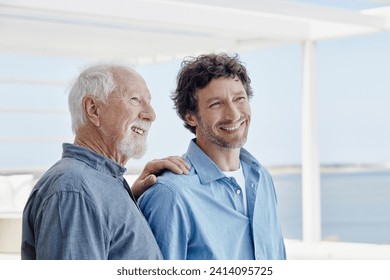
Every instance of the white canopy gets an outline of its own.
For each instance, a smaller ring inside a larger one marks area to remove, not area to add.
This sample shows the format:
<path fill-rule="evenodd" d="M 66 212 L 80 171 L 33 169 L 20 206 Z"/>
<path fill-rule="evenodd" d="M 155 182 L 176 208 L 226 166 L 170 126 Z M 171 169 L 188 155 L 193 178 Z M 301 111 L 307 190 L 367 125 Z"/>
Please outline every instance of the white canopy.
<path fill-rule="evenodd" d="M 309 40 L 315 41 L 347 36 L 378 32 L 390 29 L 390 8 L 382 8 L 365 12 L 359 12 L 274 0 L 158 0 L 97 0 L 0 0 L 0 52 L 18 52 L 43 55 L 66 56 L 86 58 L 125 58 L 136 63 L 145 63 L 180 58 L 184 55 L 213 51 L 237 51 L 290 43 L 297 43 Z"/>

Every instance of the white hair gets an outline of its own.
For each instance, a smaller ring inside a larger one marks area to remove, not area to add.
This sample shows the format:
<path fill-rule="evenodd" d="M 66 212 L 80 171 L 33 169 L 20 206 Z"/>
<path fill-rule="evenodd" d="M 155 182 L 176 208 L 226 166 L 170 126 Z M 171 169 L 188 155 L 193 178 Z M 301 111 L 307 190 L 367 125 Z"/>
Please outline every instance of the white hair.
<path fill-rule="evenodd" d="M 116 81 L 114 80 L 113 73 L 114 69 L 120 68 L 132 71 L 130 67 L 118 64 L 105 64 L 101 63 L 90 66 L 83 71 L 74 82 L 69 92 L 68 102 L 72 123 L 72 129 L 74 133 L 85 123 L 86 119 L 82 104 L 83 97 L 89 95 L 94 96 L 105 102 L 109 95 L 113 92 L 116 87 Z"/>

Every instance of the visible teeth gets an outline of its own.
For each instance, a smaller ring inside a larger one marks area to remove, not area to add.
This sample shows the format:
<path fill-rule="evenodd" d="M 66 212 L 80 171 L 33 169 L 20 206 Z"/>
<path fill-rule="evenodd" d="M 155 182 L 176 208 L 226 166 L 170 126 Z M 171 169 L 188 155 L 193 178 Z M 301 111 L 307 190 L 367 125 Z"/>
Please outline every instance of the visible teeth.
<path fill-rule="evenodd" d="M 145 131 L 141 129 L 136 127 L 132 127 L 132 130 L 137 133 L 141 135 L 144 134 Z"/>
<path fill-rule="evenodd" d="M 240 126 L 240 124 L 234 127 L 227 127 L 221 128 L 225 130 L 232 131 L 238 129 Z"/>

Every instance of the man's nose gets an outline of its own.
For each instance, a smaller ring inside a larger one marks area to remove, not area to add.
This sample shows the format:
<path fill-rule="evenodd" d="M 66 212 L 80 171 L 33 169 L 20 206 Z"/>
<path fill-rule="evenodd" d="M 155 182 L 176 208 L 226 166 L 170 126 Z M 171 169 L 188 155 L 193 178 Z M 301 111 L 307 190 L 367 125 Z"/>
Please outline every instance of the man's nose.
<path fill-rule="evenodd" d="M 225 118 L 226 119 L 233 121 L 239 120 L 241 116 L 239 108 L 237 108 L 236 104 L 232 103 L 234 102 L 230 102 L 226 104 L 224 112 Z"/>
<path fill-rule="evenodd" d="M 154 110 L 150 103 L 146 103 L 144 107 L 141 111 L 139 115 L 142 120 L 146 120 L 152 122 L 156 119 L 156 115 Z"/>

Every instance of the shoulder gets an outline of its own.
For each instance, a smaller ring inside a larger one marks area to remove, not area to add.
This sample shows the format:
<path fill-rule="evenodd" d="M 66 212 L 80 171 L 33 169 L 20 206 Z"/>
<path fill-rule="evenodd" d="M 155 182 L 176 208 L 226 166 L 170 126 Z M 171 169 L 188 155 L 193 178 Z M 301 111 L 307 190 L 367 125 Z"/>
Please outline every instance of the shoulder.
<path fill-rule="evenodd" d="M 177 194 L 175 191 L 175 189 L 168 185 L 157 182 L 151 187 L 142 194 L 137 201 L 139 207 L 147 219 L 152 215 L 162 215 L 167 212 L 169 212 L 169 209 L 178 201 L 176 198 Z"/>
<path fill-rule="evenodd" d="M 48 171 L 43 174 L 34 187 L 34 190 L 36 190 L 40 196 L 50 196 L 56 193 L 67 192 L 75 192 L 79 193 L 84 191 L 85 177 L 86 173 L 90 172 L 81 164 L 78 161 L 70 159 L 62 159 L 52 166 Z"/>
<path fill-rule="evenodd" d="M 190 191 L 193 186 L 192 181 L 198 178 L 190 178 L 194 176 L 190 174 L 184 175 L 177 174 L 170 172 L 166 172 L 157 178 L 157 182 L 151 187 L 143 193 L 141 197 L 138 200 L 138 204 L 140 205 L 141 209 L 147 205 L 153 205 L 155 208 L 158 204 L 162 207 L 165 206 L 159 204 L 181 203 L 186 196 L 186 193 Z"/>
<path fill-rule="evenodd" d="M 169 197 L 173 197 L 177 195 L 178 185 L 179 187 L 178 181 L 174 179 L 179 177 L 174 175 L 178 175 L 171 172 L 165 172 L 164 174 L 158 177 L 156 183 L 143 193 L 139 199 L 138 198 L 138 203 L 141 205 L 147 201 L 154 200 L 154 199 L 158 200 Z"/>
<path fill-rule="evenodd" d="M 162 174 L 162 175 L 157 177 L 157 181 L 156 184 L 162 185 L 174 192 L 182 183 L 187 181 L 189 174 L 188 175 L 184 174 L 177 174 L 170 171 L 167 171 Z"/>

